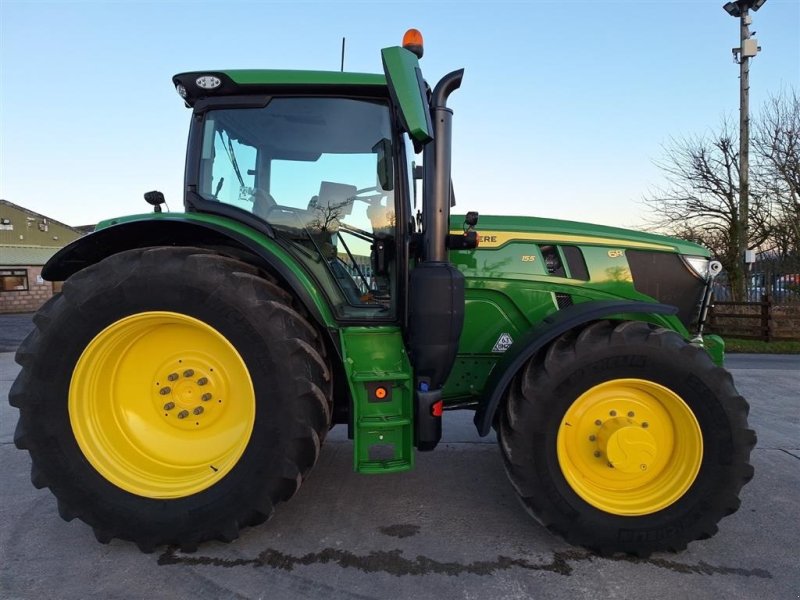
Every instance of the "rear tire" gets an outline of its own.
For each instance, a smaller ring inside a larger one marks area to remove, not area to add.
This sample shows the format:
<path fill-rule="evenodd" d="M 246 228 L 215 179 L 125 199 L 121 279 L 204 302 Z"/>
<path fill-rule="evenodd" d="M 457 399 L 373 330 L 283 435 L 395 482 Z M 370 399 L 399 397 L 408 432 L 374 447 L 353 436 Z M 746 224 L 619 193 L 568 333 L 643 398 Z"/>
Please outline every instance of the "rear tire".
<path fill-rule="evenodd" d="M 21 345 L 15 360 L 23 366 L 8 398 L 21 411 L 14 442 L 32 454 L 32 482 L 38 487 L 49 487 L 58 499 L 59 513 L 67 520 L 77 517 L 92 526 L 99 541 L 106 542 L 115 537 L 133 541 L 146 552 L 162 544 L 176 544 L 189 551 L 208 538 L 229 541 L 238 537 L 239 528 L 267 520 L 275 504 L 292 496 L 318 457 L 321 443 L 330 426 L 331 384 L 324 348 L 315 329 L 292 306 L 292 297 L 250 265 L 203 249 L 162 247 L 121 252 L 75 274 L 64 285 L 62 293 L 49 301 L 34 318 L 36 329 Z"/>
<path fill-rule="evenodd" d="M 684 549 L 688 542 L 716 534 L 718 520 L 738 510 L 740 488 L 753 477 L 753 468 L 747 461 L 757 438 L 747 425 L 748 403 L 735 391 L 730 374 L 713 364 L 705 352 L 685 342 L 678 334 L 646 323 L 602 321 L 560 338 L 526 365 L 511 384 L 499 423 L 499 440 L 507 472 L 526 509 L 541 523 L 573 544 L 582 545 L 606 555 L 618 552 L 646 556 L 655 551 Z"/>

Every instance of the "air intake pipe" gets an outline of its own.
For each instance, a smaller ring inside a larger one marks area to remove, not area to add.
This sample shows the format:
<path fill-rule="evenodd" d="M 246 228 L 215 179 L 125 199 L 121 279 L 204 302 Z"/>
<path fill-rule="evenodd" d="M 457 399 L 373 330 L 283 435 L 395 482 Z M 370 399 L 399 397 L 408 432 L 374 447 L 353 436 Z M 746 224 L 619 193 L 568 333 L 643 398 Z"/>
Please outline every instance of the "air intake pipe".
<path fill-rule="evenodd" d="M 452 111 L 445 106 L 448 96 L 461 85 L 463 69 L 447 74 L 434 88 L 430 107 L 435 139 L 424 148 L 424 260 L 412 270 L 409 285 L 409 319 L 408 334 L 410 355 L 415 372 L 415 444 L 419 450 L 433 450 L 441 438 L 442 388 L 454 364 L 464 320 L 465 297 L 463 276 L 448 260 L 446 242 L 448 236 L 451 198 L 451 145 Z"/>

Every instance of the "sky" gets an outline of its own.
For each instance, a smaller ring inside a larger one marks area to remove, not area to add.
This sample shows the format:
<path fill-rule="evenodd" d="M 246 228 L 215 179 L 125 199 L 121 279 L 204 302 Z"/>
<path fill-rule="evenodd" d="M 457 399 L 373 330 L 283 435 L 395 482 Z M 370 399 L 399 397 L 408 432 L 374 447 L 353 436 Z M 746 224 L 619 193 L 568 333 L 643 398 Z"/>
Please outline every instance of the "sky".
<path fill-rule="evenodd" d="M 399 44 L 407 27 L 419 28 L 426 42 L 422 70 L 431 85 L 452 69 L 465 68 L 463 86 L 448 101 L 453 111 L 453 176 L 459 211 L 476 210 L 484 214 L 533 215 L 631 227 L 641 226 L 648 215 L 641 198 L 664 182 L 657 165 L 671 139 L 713 131 L 726 115 L 738 123 L 739 71 L 730 50 L 739 44 L 738 22 L 722 9 L 723 0 L 578 0 L 382 2 L 238 1 L 36 1 L 0 0 L 0 197 L 70 225 L 94 223 L 101 219 L 149 211 L 141 195 L 152 189 L 163 191 L 172 210 L 182 210 L 182 183 L 189 115 L 170 80 L 178 72 L 240 68 L 339 69 L 342 36 L 346 38 L 345 70 L 381 73 L 380 48 Z M 769 96 L 800 85 L 800 0 L 769 0 L 752 18 L 761 53 L 751 62 L 751 107 L 755 113 Z"/>

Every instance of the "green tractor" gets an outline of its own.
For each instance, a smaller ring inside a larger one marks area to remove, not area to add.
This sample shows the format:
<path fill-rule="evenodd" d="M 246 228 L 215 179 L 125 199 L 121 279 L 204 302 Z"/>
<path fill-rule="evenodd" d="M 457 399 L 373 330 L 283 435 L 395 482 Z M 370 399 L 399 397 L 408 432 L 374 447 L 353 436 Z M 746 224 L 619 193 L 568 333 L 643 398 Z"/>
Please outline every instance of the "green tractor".
<path fill-rule="evenodd" d="M 184 213 L 162 212 L 163 194 L 145 194 L 155 211 L 101 222 L 95 232 L 65 247 L 46 264 L 42 277 L 63 283 L 63 290 L 37 312 L 34 330 L 15 355 L 22 368 L 8 399 L 21 412 L 14 443 L 31 454 L 33 485 L 52 489 L 63 519 L 80 518 L 92 527 L 98 540 L 129 539 L 146 552 L 168 543 L 189 551 L 205 540 L 234 540 L 242 528 L 269 520 L 277 504 L 292 497 L 316 462 L 329 428 L 342 423 L 353 440 L 355 471 L 374 475 L 412 470 L 416 451 L 432 451 L 441 438 L 443 410 L 470 409 L 481 437 L 495 429 L 508 476 L 525 507 L 539 522 L 568 541 L 606 554 L 682 550 L 688 542 L 715 534 L 719 519 L 738 510 L 740 489 L 754 475 L 748 459 L 756 437 L 747 424 L 748 406 L 723 368 L 723 341 L 701 333 L 717 266 L 703 247 L 677 239 L 608 227 L 529 217 L 452 216 L 450 94 L 460 86 L 463 70 L 449 73 L 431 89 L 420 72 L 421 39 L 412 33 L 406 44 L 382 50 L 383 74 L 265 70 L 192 72 L 175 75 L 173 84 L 192 112 L 185 169 Z"/>

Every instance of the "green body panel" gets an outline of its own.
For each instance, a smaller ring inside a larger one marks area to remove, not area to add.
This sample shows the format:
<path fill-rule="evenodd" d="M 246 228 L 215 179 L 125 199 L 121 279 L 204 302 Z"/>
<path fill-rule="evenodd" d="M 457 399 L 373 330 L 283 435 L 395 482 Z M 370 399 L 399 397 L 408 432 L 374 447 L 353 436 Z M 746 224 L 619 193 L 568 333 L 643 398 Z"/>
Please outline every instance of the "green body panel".
<path fill-rule="evenodd" d="M 473 404 L 481 398 L 488 375 L 511 341 L 519 339 L 525 332 L 558 309 L 556 293 L 569 295 L 575 304 L 593 300 L 622 299 L 656 301 L 635 290 L 625 251 L 632 248 L 708 257 L 708 251 L 701 246 L 668 237 L 602 226 L 541 218 L 481 216 L 478 228 L 480 243 L 478 249 L 450 251 L 450 260 L 466 277 L 465 323 L 460 341 L 457 360 L 444 389 L 445 402 L 449 405 Z M 538 244 L 569 245 L 581 248 L 590 280 L 572 279 L 568 271 L 564 277 L 549 274 Z M 690 333 L 676 316 L 620 314 L 614 318 L 644 320 L 674 330 L 688 338 Z M 451 231 L 459 232 L 464 217 L 454 216 L 451 221 Z"/>
<path fill-rule="evenodd" d="M 273 256 L 287 267 L 306 291 L 324 322 L 324 327 L 336 327 L 336 323 L 327 300 L 317 284 L 298 263 L 299 262 L 279 244 L 262 233 L 245 224 L 235 220 L 220 216 L 206 213 L 190 212 L 186 213 L 149 213 L 127 216 L 101 221 L 96 227 L 96 231 L 112 226 L 134 222 L 173 220 L 211 225 L 228 230 L 234 234 L 248 238 Z M 198 245 L 202 245 L 202 239 L 198 239 Z"/>
<path fill-rule="evenodd" d="M 709 354 L 716 365 L 722 367 L 724 366 L 725 344 L 724 340 L 719 335 L 703 335 L 703 346 Z"/>
<path fill-rule="evenodd" d="M 380 74 L 320 71 L 292 70 L 225 70 L 221 72 L 228 76 L 236 83 L 242 85 L 307 85 L 311 86 L 320 85 L 355 86 L 386 86 L 386 78 Z"/>
<path fill-rule="evenodd" d="M 687 255 L 709 257 L 710 253 L 707 248 L 688 241 L 662 235 L 635 231 L 627 229 L 572 221 L 533 217 L 481 215 L 477 228 L 480 235 L 493 231 L 514 232 L 521 235 L 517 239 L 524 239 L 524 235 L 536 234 L 533 239 L 545 242 L 570 243 L 566 240 L 575 240 L 581 244 L 627 248 L 645 248 L 679 253 Z M 454 214 L 451 218 L 451 229 L 461 232 L 464 216 Z"/>
<path fill-rule="evenodd" d="M 413 440 L 414 427 L 412 370 L 404 345 L 401 328 L 391 326 L 373 327 L 347 327 L 339 330 L 344 364 L 352 399 L 352 419 L 355 445 L 354 454 L 354 470 L 364 473 L 389 473 L 410 470 L 414 463 Z M 385 398 L 381 398 L 375 393 L 378 386 L 388 391 Z"/>
<path fill-rule="evenodd" d="M 412 52 L 401 47 L 390 47 L 382 49 L 382 58 L 387 81 L 390 87 L 393 98 L 402 115 L 406 130 L 416 142 L 423 144 L 431 140 L 433 135 L 429 112 L 421 77 L 419 70 L 418 58 Z"/>

